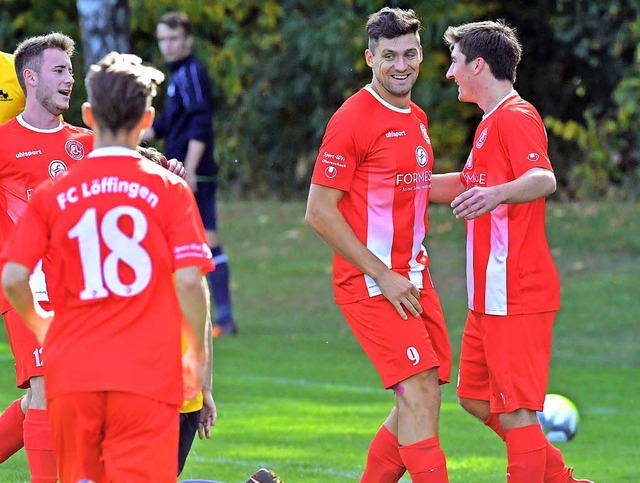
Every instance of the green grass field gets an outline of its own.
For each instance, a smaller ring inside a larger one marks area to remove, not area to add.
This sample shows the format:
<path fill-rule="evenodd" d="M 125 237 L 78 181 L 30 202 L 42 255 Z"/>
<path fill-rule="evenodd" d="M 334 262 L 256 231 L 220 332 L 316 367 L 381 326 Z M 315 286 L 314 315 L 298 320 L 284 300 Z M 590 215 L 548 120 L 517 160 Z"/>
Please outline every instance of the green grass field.
<path fill-rule="evenodd" d="M 196 441 L 182 477 L 215 479 L 231 483 L 242 482 L 257 468 L 265 465 L 277 471 L 289 483 L 342 483 L 359 481 L 369 442 L 394 402 L 392 396 L 381 388 L 378 377 L 354 340 L 333 302 L 330 277 L 331 253 L 303 222 L 304 203 L 263 202 L 221 203 L 220 212 L 223 241 L 231 263 L 236 316 L 240 331 L 239 337 L 215 340 L 214 389 L 219 419 L 210 441 Z M 640 412 L 640 340 L 637 319 L 640 313 L 640 204 L 600 204 L 568 205 L 550 204 L 548 211 L 548 234 L 562 278 L 562 306 L 556 324 L 549 392 L 564 393 L 577 404 L 582 417 L 576 440 L 560 445 L 569 464 L 575 466 L 577 477 L 588 477 L 599 483 L 639 482 Z M 454 385 L 444 387 L 440 437 L 447 456 L 451 482 L 462 483 L 504 482 L 506 460 L 503 442 L 457 407 Z M 432 258 L 432 273 L 440 293 L 450 330 L 455 360 L 466 313 L 464 269 L 464 228 L 446 208 L 433 207 L 427 247 Z M 0 406 L 5 407 L 21 393 L 14 388 L 12 358 L 3 328 L 0 332 Z M 28 471 L 23 450 L 0 466 L 0 483 L 28 481 Z"/>

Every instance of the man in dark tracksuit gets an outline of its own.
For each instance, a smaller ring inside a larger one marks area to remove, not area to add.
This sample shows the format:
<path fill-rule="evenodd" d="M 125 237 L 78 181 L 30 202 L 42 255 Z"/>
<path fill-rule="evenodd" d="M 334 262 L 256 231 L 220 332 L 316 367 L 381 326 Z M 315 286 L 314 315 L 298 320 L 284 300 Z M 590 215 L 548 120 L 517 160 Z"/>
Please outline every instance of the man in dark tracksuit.
<path fill-rule="evenodd" d="M 216 181 L 217 167 L 213 155 L 214 134 L 213 129 L 213 103 L 210 79 L 205 67 L 198 61 L 192 52 L 193 41 L 192 26 L 187 16 L 180 12 L 169 12 L 161 18 L 157 27 L 158 44 L 170 72 L 170 77 L 164 109 L 154 122 L 152 129 L 145 132 L 143 139 L 165 138 L 164 152 L 167 158 L 175 158 L 183 162 L 186 170 L 186 179 L 195 194 L 214 259 L 216 269 L 208 275 L 216 309 L 216 321 L 213 330 L 214 337 L 237 334 L 237 329 L 232 315 L 227 258 L 220 245 L 217 233 L 216 202 Z"/>

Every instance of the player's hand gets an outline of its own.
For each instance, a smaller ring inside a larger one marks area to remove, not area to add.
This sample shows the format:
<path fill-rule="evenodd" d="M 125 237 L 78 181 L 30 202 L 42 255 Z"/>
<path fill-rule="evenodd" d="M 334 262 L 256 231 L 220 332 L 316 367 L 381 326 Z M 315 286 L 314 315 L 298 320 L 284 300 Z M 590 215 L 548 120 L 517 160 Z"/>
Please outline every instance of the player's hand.
<path fill-rule="evenodd" d="M 163 155 L 165 162 L 163 165 L 166 169 L 184 179 L 186 178 L 186 170 L 183 163 L 175 158 L 168 160 Z"/>
<path fill-rule="evenodd" d="M 47 311 L 43 309 L 36 303 L 36 313 L 33 322 L 32 329 L 36 337 L 38 343 L 40 347 L 42 347 L 47 334 L 53 320 L 54 315 L 54 311 Z"/>
<path fill-rule="evenodd" d="M 458 196 L 452 201 L 451 205 L 453 212 L 457 219 L 463 219 L 470 220 L 478 217 L 493 210 L 503 201 L 500 192 L 499 186 L 489 187 L 480 187 L 476 186 L 469 189 Z"/>
<path fill-rule="evenodd" d="M 203 406 L 200 412 L 200 418 L 198 428 L 198 435 L 201 440 L 205 438 L 210 439 L 210 430 L 215 425 L 217 418 L 217 410 L 211 391 L 202 390 L 203 398 Z"/>
<path fill-rule="evenodd" d="M 404 321 L 408 319 L 405 309 L 414 317 L 418 317 L 423 311 L 423 309 L 419 302 L 420 293 L 418 288 L 405 277 L 388 269 L 376 282 L 380 288 L 383 294 L 394 306 Z"/>

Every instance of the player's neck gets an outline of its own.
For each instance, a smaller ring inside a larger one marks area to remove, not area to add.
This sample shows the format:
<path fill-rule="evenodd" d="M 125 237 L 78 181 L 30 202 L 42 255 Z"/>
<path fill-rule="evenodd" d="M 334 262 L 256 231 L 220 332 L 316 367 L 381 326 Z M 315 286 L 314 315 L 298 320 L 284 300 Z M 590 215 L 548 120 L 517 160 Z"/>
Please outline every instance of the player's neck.
<path fill-rule="evenodd" d="M 513 83 L 506 81 L 498 82 L 485 91 L 486 93 L 478 104 L 485 114 L 491 112 L 513 89 Z"/>
<path fill-rule="evenodd" d="M 94 147 L 95 149 L 104 147 L 119 146 L 130 148 L 135 150 L 139 142 L 140 134 L 140 130 L 124 131 L 118 131 L 116 134 L 108 130 L 103 130 L 96 126 L 94 126 L 95 135 L 94 138 Z"/>
<path fill-rule="evenodd" d="M 375 91 L 378 96 L 388 103 L 398 108 L 402 109 L 406 109 L 410 107 L 411 103 L 411 92 L 410 92 L 403 96 L 397 96 L 390 93 L 381 86 L 379 84 L 374 78 L 370 84 L 371 88 Z"/>
<path fill-rule="evenodd" d="M 54 129 L 61 123 L 60 115 L 56 115 L 51 113 L 38 103 L 31 103 L 27 102 L 24 110 L 22 113 L 22 117 L 25 122 L 31 126 L 38 129 Z"/>

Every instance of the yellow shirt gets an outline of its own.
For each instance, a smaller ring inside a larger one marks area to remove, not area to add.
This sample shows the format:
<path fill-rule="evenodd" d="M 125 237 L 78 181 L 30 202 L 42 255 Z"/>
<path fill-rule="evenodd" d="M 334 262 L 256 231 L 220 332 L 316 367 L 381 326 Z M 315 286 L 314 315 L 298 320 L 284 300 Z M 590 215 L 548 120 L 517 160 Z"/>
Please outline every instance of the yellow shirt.
<path fill-rule="evenodd" d="M 197 411 L 203 408 L 203 396 L 201 391 L 196 397 L 190 400 L 185 400 L 180 410 L 181 413 L 188 413 Z M 183 333 L 182 340 L 182 351 L 183 355 L 187 352 L 188 346 L 187 340 Z"/>
<path fill-rule="evenodd" d="M 24 110 L 25 102 L 25 96 L 23 91 L 19 84 L 15 71 L 13 55 L 2 52 L 0 52 L 0 124 L 5 122 L 15 117 Z"/>

